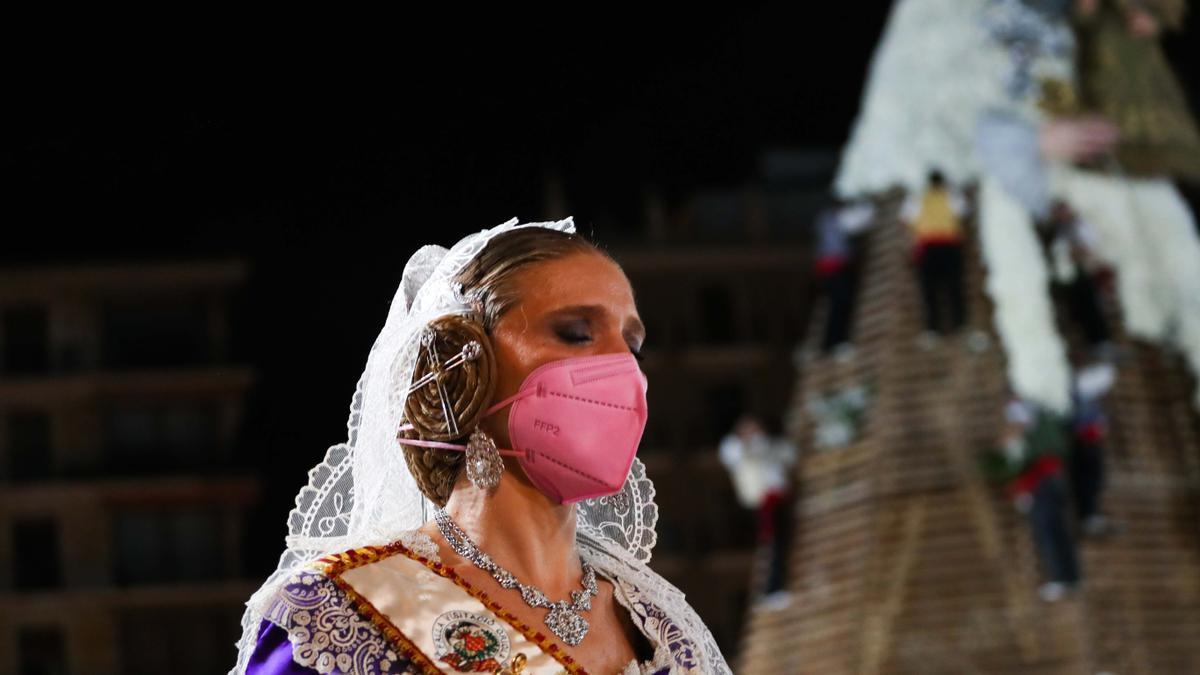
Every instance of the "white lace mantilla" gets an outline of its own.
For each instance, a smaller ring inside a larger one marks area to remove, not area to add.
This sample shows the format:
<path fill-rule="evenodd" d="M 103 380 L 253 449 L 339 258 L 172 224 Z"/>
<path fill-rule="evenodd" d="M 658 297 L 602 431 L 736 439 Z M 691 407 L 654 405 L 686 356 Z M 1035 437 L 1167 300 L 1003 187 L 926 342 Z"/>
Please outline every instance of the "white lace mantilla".
<path fill-rule="evenodd" d="M 352 600 L 313 563 L 310 567 L 292 575 L 279 589 L 264 618 L 285 629 L 293 646 L 293 660 L 298 664 L 312 668 L 321 673 L 339 672 L 349 675 L 368 675 L 409 672 L 408 660 L 391 647 L 384 636 L 354 608 Z M 438 545 L 426 534 L 417 529 L 401 534 L 400 543 L 416 554 L 439 563 Z"/>
<path fill-rule="evenodd" d="M 640 662 L 635 659 L 627 664 L 621 675 L 658 675 L 665 671 L 673 675 L 678 674 L 701 673 L 698 669 L 699 663 L 695 656 L 695 646 L 665 614 L 646 599 L 639 589 L 620 578 L 608 578 L 614 584 L 614 597 L 630 614 L 639 630 L 655 648 L 651 661 Z"/>

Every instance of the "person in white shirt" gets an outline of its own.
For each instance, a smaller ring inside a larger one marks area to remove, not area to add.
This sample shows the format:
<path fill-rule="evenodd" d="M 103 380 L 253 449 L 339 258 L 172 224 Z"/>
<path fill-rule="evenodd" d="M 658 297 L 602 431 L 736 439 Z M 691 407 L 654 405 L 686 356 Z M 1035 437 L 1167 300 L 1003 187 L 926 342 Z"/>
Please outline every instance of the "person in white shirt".
<path fill-rule="evenodd" d="M 746 508 L 756 510 L 758 522 L 757 536 L 759 544 L 771 548 L 771 563 L 765 590 L 766 604 L 773 606 L 785 606 L 788 595 L 783 591 L 789 533 L 788 528 L 788 505 L 790 501 L 790 470 L 796 462 L 796 447 L 786 439 L 773 439 L 767 435 L 761 423 L 753 415 L 745 414 L 739 418 L 733 430 L 722 439 L 719 446 L 720 460 L 730 472 L 739 502 Z"/>

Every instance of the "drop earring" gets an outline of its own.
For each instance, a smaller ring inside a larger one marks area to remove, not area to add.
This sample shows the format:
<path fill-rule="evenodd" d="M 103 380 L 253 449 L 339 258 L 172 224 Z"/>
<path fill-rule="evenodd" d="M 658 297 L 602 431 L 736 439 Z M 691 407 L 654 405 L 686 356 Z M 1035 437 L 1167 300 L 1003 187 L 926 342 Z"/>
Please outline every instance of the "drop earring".
<path fill-rule="evenodd" d="M 435 331 L 427 328 L 420 338 L 420 344 L 427 352 L 430 370 L 413 382 L 408 389 L 408 396 L 425 386 L 432 384 L 445 422 L 445 430 L 435 429 L 435 433 L 455 438 L 460 436 L 457 413 L 443 382 L 444 376 L 452 369 L 480 358 L 485 351 L 479 340 L 471 340 L 463 345 L 460 351 L 443 363 L 434 345 L 437 335 Z M 484 431 L 481 424 L 477 424 L 469 437 L 465 450 L 466 474 L 473 486 L 490 492 L 497 486 L 504 469 L 503 461 L 493 438 Z M 448 444 L 440 441 L 422 441 L 400 438 L 399 443 L 421 446 L 460 448 L 464 446 Z M 400 426 L 400 431 L 415 428 L 411 422 Z"/>
<path fill-rule="evenodd" d="M 498 485 L 503 469 L 503 461 L 497 449 L 494 439 L 478 426 L 472 433 L 467 444 L 465 460 L 468 479 L 475 486 L 486 491 L 490 491 Z"/>

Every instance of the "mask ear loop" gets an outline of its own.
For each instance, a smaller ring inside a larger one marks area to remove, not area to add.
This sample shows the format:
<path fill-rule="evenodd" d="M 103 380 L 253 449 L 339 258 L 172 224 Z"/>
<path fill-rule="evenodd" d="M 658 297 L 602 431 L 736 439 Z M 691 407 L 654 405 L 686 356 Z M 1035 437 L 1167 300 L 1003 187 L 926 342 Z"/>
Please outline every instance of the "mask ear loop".
<path fill-rule="evenodd" d="M 407 391 L 406 396 L 432 382 L 436 382 L 439 400 L 451 432 L 458 436 L 458 428 L 452 412 L 448 411 L 447 400 L 440 378 L 443 373 L 464 363 L 478 358 L 482 351 L 481 345 L 473 340 L 463 345 L 461 350 L 443 364 L 438 364 L 436 352 L 432 347 L 432 333 L 427 333 L 422 339 L 423 345 L 429 349 L 433 368 L 418 380 L 414 381 Z M 415 428 L 411 423 L 407 423 L 398 428 L 397 439 L 400 444 L 406 445 L 464 451 L 468 446 L 443 442 L 401 438 L 398 433 Z M 485 417 L 528 394 L 530 392 L 519 392 L 492 406 L 484 412 Z M 496 449 L 500 455 L 522 457 L 527 453 L 510 449 Z"/>
<path fill-rule="evenodd" d="M 400 444 L 464 451 L 468 449 L 466 445 L 455 444 L 438 441 L 430 441 L 418 439 L 406 439 L 398 437 L 397 439 Z M 485 412 L 484 416 L 489 415 L 503 408 L 519 398 L 524 397 L 529 392 L 520 392 L 492 406 Z M 525 456 L 527 453 L 518 450 L 506 449 L 497 449 L 498 454 L 519 457 Z M 399 432 L 414 429 L 412 424 L 406 423 L 399 428 Z"/>

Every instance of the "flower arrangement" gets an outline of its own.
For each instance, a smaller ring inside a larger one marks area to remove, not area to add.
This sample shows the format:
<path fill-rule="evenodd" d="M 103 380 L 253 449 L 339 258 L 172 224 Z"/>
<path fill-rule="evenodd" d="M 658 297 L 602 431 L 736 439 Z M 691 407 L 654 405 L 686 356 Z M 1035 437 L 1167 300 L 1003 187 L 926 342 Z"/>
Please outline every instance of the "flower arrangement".
<path fill-rule="evenodd" d="M 874 394 L 874 386 L 870 383 L 859 383 L 839 390 L 814 395 L 805 403 L 805 409 L 813 423 L 813 447 L 819 450 L 832 450 L 846 445 L 857 439 L 865 422 L 866 413 Z"/>

